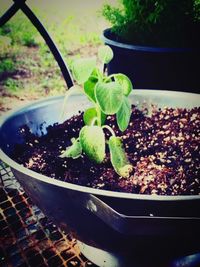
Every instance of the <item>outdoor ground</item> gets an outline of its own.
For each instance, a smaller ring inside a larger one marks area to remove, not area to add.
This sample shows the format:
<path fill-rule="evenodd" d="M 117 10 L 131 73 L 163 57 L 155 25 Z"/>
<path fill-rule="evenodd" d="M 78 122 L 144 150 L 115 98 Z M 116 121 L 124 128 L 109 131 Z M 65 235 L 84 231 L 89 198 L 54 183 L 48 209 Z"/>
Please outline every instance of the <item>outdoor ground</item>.
<path fill-rule="evenodd" d="M 64 94 L 67 88 L 64 80 L 55 60 L 41 37 L 23 13 L 20 10 L 17 15 L 10 20 L 7 24 L 0 28 L 0 115 L 12 109 L 16 108 L 34 100 L 43 98 L 47 96 Z M 68 0 L 51 1 L 43 0 L 27 0 L 26 3 L 31 7 L 47 29 L 61 52 L 70 69 L 71 62 L 75 58 L 93 56 L 97 54 L 98 47 L 102 45 L 101 34 L 103 30 L 108 26 L 104 19 L 101 15 L 100 11 L 104 1 L 96 1 L 88 0 L 84 1 L 78 0 L 74 1 Z M 0 17 L 13 1 L 8 1 L 0 0 Z M 109 2 L 115 3 L 114 0 Z"/>

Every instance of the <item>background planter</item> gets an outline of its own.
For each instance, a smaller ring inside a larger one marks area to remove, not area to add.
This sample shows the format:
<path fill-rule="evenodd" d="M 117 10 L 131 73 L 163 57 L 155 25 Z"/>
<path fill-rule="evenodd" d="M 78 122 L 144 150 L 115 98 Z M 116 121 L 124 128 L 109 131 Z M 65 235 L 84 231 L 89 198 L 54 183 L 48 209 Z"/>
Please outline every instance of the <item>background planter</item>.
<path fill-rule="evenodd" d="M 116 265 L 103 265 L 105 266 L 126 267 L 134 265 L 128 262 L 129 258 L 135 256 L 135 260 L 142 264 L 141 261 L 148 261 L 148 266 L 155 266 L 155 261 L 165 261 L 180 256 L 196 253 L 200 251 L 200 196 L 157 196 L 132 194 L 100 190 L 72 184 L 53 179 L 27 169 L 13 161 L 10 156 L 13 145 L 22 142 L 18 129 L 23 125 L 27 123 L 33 133 L 42 134 L 47 126 L 52 124 L 58 121 L 62 109 L 63 97 L 55 97 L 39 101 L 15 112 L 2 120 L 1 125 L 0 134 L 1 158 L 12 167 L 13 172 L 28 194 L 38 206 L 47 215 L 56 222 L 56 224 L 66 231 L 72 231 L 77 239 L 82 242 L 83 251 L 90 260 L 95 262 L 96 258 L 96 253 L 87 254 L 88 248 L 84 243 L 90 247 L 98 248 L 104 252 L 108 252 L 116 261 Z M 200 101 L 200 95 L 177 92 L 145 90 L 134 90 L 130 97 L 133 104 L 143 105 L 145 100 L 147 107 L 153 103 L 157 103 L 159 107 L 169 106 L 174 107 L 182 107 L 191 108 L 199 105 Z M 66 110 L 66 118 L 71 116 L 88 107 L 89 103 L 86 97 L 77 95 L 70 97 Z M 43 129 L 39 128 L 43 123 Z"/>
<path fill-rule="evenodd" d="M 138 46 L 122 43 L 124 42 L 117 41 L 115 34 L 111 33 L 110 29 L 106 29 L 103 33 L 103 41 L 113 49 L 114 57 L 111 62 L 107 66 L 108 72 L 109 74 L 121 72 L 127 75 L 132 81 L 134 88 L 141 89 L 160 89 L 191 92 L 200 92 L 200 79 L 199 75 L 200 59 L 200 49 L 194 48 L 196 49 L 162 48 Z"/>

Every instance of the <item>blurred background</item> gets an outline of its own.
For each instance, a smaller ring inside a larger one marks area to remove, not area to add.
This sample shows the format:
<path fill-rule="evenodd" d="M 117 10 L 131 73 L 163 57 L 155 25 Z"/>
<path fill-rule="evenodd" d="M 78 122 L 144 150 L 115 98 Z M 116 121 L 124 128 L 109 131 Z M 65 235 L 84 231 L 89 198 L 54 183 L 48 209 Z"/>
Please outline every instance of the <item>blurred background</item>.
<path fill-rule="evenodd" d="M 25 15 L 20 10 L 16 15 L 0 29 L 0 115 L 9 110 L 29 102 L 46 96 L 63 94 L 66 89 L 66 85 L 57 64 L 44 41 L 40 35 Z M 105 2 L 104 0 L 73 0 L 59 0 L 55 1 L 45 0 L 27 0 L 26 3 L 33 11 L 47 29 L 63 56 L 69 67 L 73 59 L 82 56 L 86 57 L 96 55 L 98 47 L 103 44 L 101 38 L 102 31 L 109 26 L 101 14 L 102 7 Z M 0 0 L 0 16 L 14 3 L 10 0 Z M 111 0 L 106 2 L 115 4 L 118 0 Z"/>

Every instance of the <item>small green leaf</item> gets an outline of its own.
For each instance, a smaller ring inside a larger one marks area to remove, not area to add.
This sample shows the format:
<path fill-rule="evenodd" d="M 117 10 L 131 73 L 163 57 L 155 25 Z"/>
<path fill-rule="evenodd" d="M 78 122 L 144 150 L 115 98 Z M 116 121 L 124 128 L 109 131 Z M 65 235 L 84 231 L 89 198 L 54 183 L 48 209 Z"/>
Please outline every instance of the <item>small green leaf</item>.
<path fill-rule="evenodd" d="M 91 160 L 97 163 L 101 163 L 103 160 L 105 156 L 105 136 L 103 131 L 101 127 L 97 126 L 85 126 L 81 129 L 80 134 L 80 140 L 82 148 L 84 152 L 88 157 Z"/>
<path fill-rule="evenodd" d="M 92 123 L 94 119 L 98 117 L 98 115 L 97 111 L 95 107 L 93 107 L 88 109 L 84 112 L 83 119 L 85 124 L 87 125 L 91 125 L 91 123 Z M 106 115 L 105 114 L 101 112 L 101 125 L 103 125 L 104 124 L 106 119 Z M 96 120 L 94 125 L 97 125 L 97 121 Z"/>
<path fill-rule="evenodd" d="M 108 143 L 110 151 L 111 162 L 115 170 L 120 176 L 128 178 L 133 169 L 133 167 L 128 160 L 126 156 L 125 149 L 124 151 L 123 145 L 119 137 L 113 136 L 111 136 Z"/>
<path fill-rule="evenodd" d="M 101 125 L 104 125 L 106 120 L 106 114 L 101 111 L 100 108 L 99 109 L 101 113 Z"/>
<path fill-rule="evenodd" d="M 91 125 L 91 124 L 96 117 L 97 119 L 97 115 L 96 108 L 92 107 L 94 108 L 90 108 L 86 110 L 85 111 L 83 117 L 84 123 L 87 125 Z M 97 123 L 98 122 L 95 122 L 95 126 Z"/>
<path fill-rule="evenodd" d="M 98 78 L 95 76 L 93 76 L 92 73 L 88 80 L 84 83 L 84 91 L 87 96 L 88 96 L 89 100 L 93 101 L 95 104 L 96 100 L 94 92 L 94 89 L 98 81 Z"/>
<path fill-rule="evenodd" d="M 121 131 L 125 131 L 128 126 L 130 120 L 131 112 L 131 105 L 128 99 L 124 95 L 122 104 L 116 115 L 117 121 L 117 125 L 118 123 L 119 128 Z"/>
<path fill-rule="evenodd" d="M 112 60 L 113 56 L 113 52 L 111 48 L 109 47 L 111 46 L 106 45 L 101 47 L 100 47 L 98 51 L 98 56 L 101 61 L 103 62 L 101 63 L 107 64 Z"/>
<path fill-rule="evenodd" d="M 98 82 L 95 87 L 95 96 L 98 103 L 101 109 L 104 113 L 108 115 L 112 115 L 116 113 L 119 109 L 122 103 L 123 97 L 123 92 L 121 87 L 119 83 L 117 82 L 112 82 L 106 83 L 102 82 Z"/>
<path fill-rule="evenodd" d="M 99 79 L 103 79 L 103 78 L 102 74 L 98 68 L 95 68 L 92 73 L 88 79 L 84 84 L 84 91 L 87 96 L 88 96 L 89 100 L 94 101 L 92 102 L 96 103 L 95 92 L 94 94 L 94 89 Z"/>
<path fill-rule="evenodd" d="M 68 158 L 70 157 L 74 159 L 79 158 L 82 153 L 82 149 L 79 139 L 72 138 L 71 141 L 72 141 L 72 145 L 66 149 L 67 150 L 63 152 L 60 156 L 62 158 L 66 157 Z"/>
<path fill-rule="evenodd" d="M 87 81 L 94 69 L 96 65 L 96 59 L 97 58 L 93 57 L 92 58 L 78 59 L 77 60 L 73 62 L 72 67 L 72 71 L 74 79 L 76 80 L 78 84 L 81 84 Z"/>
<path fill-rule="evenodd" d="M 133 88 L 131 80 L 125 75 L 120 73 L 114 75 L 116 82 L 117 80 L 122 87 L 123 89 L 123 94 L 126 96 L 128 96 L 131 92 Z"/>

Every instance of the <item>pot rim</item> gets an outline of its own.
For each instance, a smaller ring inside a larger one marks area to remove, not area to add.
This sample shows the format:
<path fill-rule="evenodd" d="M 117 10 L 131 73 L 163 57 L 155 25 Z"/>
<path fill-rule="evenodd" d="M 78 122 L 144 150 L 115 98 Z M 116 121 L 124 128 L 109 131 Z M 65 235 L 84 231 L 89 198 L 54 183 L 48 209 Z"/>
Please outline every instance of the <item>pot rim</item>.
<path fill-rule="evenodd" d="M 102 39 L 104 43 L 113 46 L 118 47 L 125 50 L 126 49 L 136 51 L 144 52 L 163 53 L 178 53 L 199 51 L 199 49 L 190 47 L 186 48 L 172 47 L 161 47 L 134 45 L 111 39 L 108 35 L 111 31 L 112 28 L 108 28 L 104 30 L 102 36 L 101 34 L 101 39 Z"/>
<path fill-rule="evenodd" d="M 153 195 L 137 194 L 131 193 L 117 192 L 109 190 L 97 189 L 93 188 L 74 184 L 54 179 L 31 170 L 26 168 L 13 160 L 0 148 L 0 159 L 7 164 L 16 171 L 24 173 L 25 175 L 30 176 L 40 181 L 60 187 L 86 193 L 102 196 L 118 198 L 129 199 L 145 200 L 162 201 L 180 201 L 200 199 L 200 195 L 179 195 L 175 196 L 167 195 Z M 65 96 L 60 95 L 58 96 L 54 96 L 43 98 L 39 100 L 34 101 L 31 103 L 24 105 L 23 107 L 17 108 L 4 114 L 0 119 L 0 129 L 6 121 L 14 115 L 23 113 L 27 109 L 31 110 L 43 105 L 46 105 L 47 102 L 54 102 L 55 100 L 59 100 Z M 177 97 L 187 96 L 188 100 L 193 97 L 198 98 L 200 104 L 200 94 L 184 92 L 175 91 L 159 90 L 141 90 L 134 89 L 131 94 L 134 95 L 134 94 L 139 95 L 147 93 L 153 95 L 158 93 L 163 96 L 170 93 Z M 80 96 L 82 95 L 78 93 L 74 93 L 74 95 Z"/>

